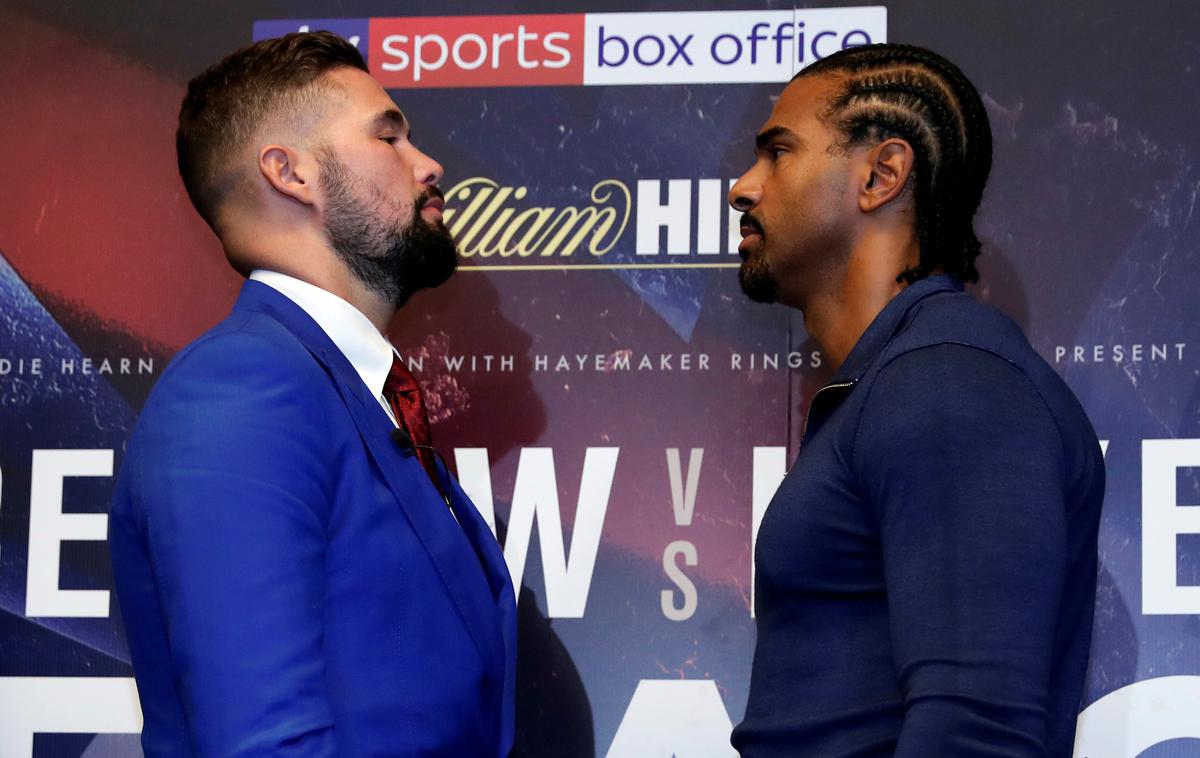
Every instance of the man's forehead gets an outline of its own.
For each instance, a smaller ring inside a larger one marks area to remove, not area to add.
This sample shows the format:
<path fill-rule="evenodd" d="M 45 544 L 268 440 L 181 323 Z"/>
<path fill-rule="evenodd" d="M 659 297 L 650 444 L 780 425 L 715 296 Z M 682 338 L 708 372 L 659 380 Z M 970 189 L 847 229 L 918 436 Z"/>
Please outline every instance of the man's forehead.
<path fill-rule="evenodd" d="M 349 102 L 355 111 L 368 114 L 372 118 L 387 113 L 405 120 L 402 112 L 388 93 L 376 80 L 367 73 L 356 68 L 344 67 L 329 72 L 326 76 Z"/>
<path fill-rule="evenodd" d="M 802 77 L 789 83 L 780 95 L 767 122 L 763 127 L 763 131 L 773 128 L 781 127 L 797 132 L 810 129 L 823 123 L 822 117 L 829 105 L 830 99 L 839 84 L 839 78 L 822 75 L 810 77 Z"/>

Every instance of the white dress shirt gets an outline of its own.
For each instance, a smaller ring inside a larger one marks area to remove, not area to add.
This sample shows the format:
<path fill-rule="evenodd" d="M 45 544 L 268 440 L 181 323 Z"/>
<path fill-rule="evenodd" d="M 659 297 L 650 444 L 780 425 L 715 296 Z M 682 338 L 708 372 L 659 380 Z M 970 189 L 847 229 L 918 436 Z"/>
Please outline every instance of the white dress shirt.
<path fill-rule="evenodd" d="M 395 349 L 362 312 L 343 299 L 316 286 L 279 272 L 257 269 L 252 272 L 249 278 L 271 287 L 292 301 L 314 320 L 351 364 L 369 390 L 375 397 L 394 425 L 398 425 L 392 410 L 382 394 L 385 382 L 392 366 L 393 356 L 400 357 Z"/>

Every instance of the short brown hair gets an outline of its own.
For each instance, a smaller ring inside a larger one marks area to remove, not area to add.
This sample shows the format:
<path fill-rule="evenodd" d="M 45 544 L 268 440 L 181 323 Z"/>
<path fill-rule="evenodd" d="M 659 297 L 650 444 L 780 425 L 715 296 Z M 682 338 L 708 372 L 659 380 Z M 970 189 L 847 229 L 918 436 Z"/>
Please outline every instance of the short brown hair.
<path fill-rule="evenodd" d="M 210 226 L 214 226 L 215 213 L 226 194 L 238 182 L 239 172 L 231 160 L 269 117 L 283 108 L 299 105 L 317 80 L 328 71 L 345 66 L 368 71 L 364 60 L 356 47 L 338 35 L 328 32 L 289 34 L 278 38 L 263 40 L 235 52 L 213 65 L 190 81 L 180 111 L 176 145 L 179 171 L 193 205 Z"/>

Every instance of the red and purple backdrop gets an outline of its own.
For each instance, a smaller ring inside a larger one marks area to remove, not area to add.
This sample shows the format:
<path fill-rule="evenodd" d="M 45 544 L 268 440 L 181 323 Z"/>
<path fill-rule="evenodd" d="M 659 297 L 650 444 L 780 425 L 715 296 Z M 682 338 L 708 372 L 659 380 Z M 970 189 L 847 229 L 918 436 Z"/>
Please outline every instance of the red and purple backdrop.
<path fill-rule="evenodd" d="M 0 397 L 0 756 L 136 756 L 140 718 L 108 567 L 106 507 L 134 418 L 172 354 L 227 313 L 241 282 L 190 205 L 174 170 L 173 125 L 187 78 L 248 41 L 304 28 L 333 30 L 354 41 L 414 125 L 418 144 L 446 166 L 447 219 L 462 248 L 461 272 L 442 288 L 416 296 L 390 329 L 429 393 L 436 439 L 481 509 L 493 519 L 521 592 L 518 756 L 723 756 L 745 705 L 754 639 L 751 553 L 758 518 L 796 448 L 808 401 L 829 372 L 797 313 L 748 303 L 739 291 L 726 188 L 750 164 L 753 135 L 793 71 L 841 47 L 885 40 L 928 45 L 960 63 L 984 95 L 995 134 L 995 165 L 978 224 L 985 247 L 976 295 L 1010 313 L 1081 398 L 1105 444 L 1109 483 L 1102 526 L 1094 642 L 1076 755 L 1097 758 L 1196 756 L 1200 741 L 1200 290 L 1199 45 L 1200 8 L 1181 3 L 918 1 L 861 7 L 728 2 L 715 9 L 684 3 L 447 2 L 437 5 L 364 1 L 99 3 L 4 0 L 0 11 Z"/>

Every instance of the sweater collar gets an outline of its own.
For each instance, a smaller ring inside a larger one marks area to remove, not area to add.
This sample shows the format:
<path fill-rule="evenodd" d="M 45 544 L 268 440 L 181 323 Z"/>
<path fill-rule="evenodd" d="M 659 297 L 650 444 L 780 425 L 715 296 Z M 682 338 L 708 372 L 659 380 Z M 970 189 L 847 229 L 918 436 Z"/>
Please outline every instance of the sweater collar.
<path fill-rule="evenodd" d="M 962 292 L 964 288 L 963 282 L 952 275 L 942 274 L 924 278 L 907 286 L 889 302 L 870 324 L 856 343 L 837 372 L 830 384 L 856 383 L 888 344 L 901 325 L 912 308 L 925 299 L 936 294 L 946 292 Z"/>

